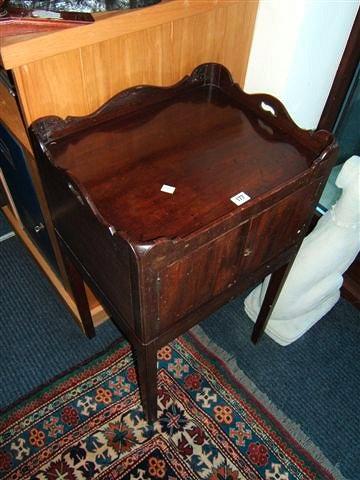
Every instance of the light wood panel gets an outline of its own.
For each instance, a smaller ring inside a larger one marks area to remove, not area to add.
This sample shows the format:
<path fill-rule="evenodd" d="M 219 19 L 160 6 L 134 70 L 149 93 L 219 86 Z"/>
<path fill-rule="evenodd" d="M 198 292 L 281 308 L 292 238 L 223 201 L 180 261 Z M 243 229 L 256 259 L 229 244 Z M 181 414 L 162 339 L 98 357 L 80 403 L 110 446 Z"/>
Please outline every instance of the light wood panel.
<path fill-rule="evenodd" d="M 142 9 L 123 11 L 112 15 L 100 17 L 95 23 L 55 32 L 38 37 L 24 38 L 20 41 L 4 39 L 1 46 L 1 59 L 5 68 L 9 69 L 47 57 L 71 50 L 76 46 L 82 47 L 100 42 L 123 35 L 147 29 L 173 20 L 203 13 L 218 8 L 219 4 L 230 4 L 242 2 L 247 0 L 162 0 L 162 2 L 153 6 Z"/>
<path fill-rule="evenodd" d="M 82 62 L 80 49 L 76 49 L 71 51 L 29 64 L 13 70 L 25 119 L 29 124 L 34 120 L 45 115 L 57 114 L 60 110 L 63 116 L 74 114 L 75 110 L 77 115 L 84 115 L 88 112 L 86 96 L 84 89 L 82 74 Z"/>
<path fill-rule="evenodd" d="M 10 93 L 6 86 L 0 82 L 0 119 L 24 147 L 31 153 L 31 149 L 24 125 L 22 121 L 16 101 L 14 97 Z"/>
<path fill-rule="evenodd" d="M 229 67 L 236 81 L 242 85 L 245 77 L 257 7 L 257 3 L 253 1 L 225 1 L 212 4 L 212 8 L 187 17 L 169 21 L 162 25 L 123 35 L 47 58 L 15 68 L 14 73 L 21 99 L 25 117 L 28 124 L 40 117 L 54 114 L 64 117 L 71 115 L 84 115 L 92 112 L 119 91 L 137 84 L 171 85 L 193 70 L 199 64 L 212 61 L 222 63 Z"/>

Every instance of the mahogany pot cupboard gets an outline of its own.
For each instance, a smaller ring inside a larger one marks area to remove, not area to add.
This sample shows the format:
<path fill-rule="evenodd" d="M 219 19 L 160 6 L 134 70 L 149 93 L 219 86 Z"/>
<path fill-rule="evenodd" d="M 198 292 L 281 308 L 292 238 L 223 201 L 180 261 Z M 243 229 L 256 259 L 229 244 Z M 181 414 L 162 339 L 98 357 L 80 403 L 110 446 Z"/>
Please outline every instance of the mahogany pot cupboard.
<path fill-rule="evenodd" d="M 198 66 L 191 75 L 172 87 L 139 86 L 120 92 L 92 115 L 63 118 L 50 116 L 35 121 L 30 128 L 36 154 L 37 163 L 57 235 L 66 260 L 66 267 L 76 302 L 89 336 L 94 332 L 83 284 L 86 280 L 123 333 L 128 337 L 134 349 L 144 410 L 149 421 L 156 419 L 156 357 L 158 349 L 187 330 L 245 289 L 273 273 L 252 337 L 256 342 L 262 332 L 290 265 L 306 232 L 320 194 L 337 154 L 337 146 L 332 135 L 325 131 L 307 131 L 297 128 L 278 99 L 264 94 L 247 95 L 233 81 L 228 70 L 220 64 L 209 63 Z"/>

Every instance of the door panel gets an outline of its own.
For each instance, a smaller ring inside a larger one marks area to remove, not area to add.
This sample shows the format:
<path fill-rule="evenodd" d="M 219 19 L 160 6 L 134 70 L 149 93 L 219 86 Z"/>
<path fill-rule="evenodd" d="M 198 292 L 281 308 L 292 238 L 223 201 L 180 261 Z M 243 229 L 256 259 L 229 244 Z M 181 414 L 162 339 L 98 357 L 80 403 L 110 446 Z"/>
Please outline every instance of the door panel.
<path fill-rule="evenodd" d="M 243 273 L 257 270 L 260 266 L 269 261 L 288 248 L 297 241 L 299 235 L 303 232 L 304 224 L 308 217 L 309 208 L 313 201 L 319 184 L 318 180 L 296 191 L 271 207 L 262 212 L 251 220 L 251 224 L 245 248 L 247 253 L 242 266 Z"/>
<path fill-rule="evenodd" d="M 187 256 L 169 266 L 160 273 L 159 314 L 162 330 L 190 311 L 203 304 L 226 289 L 231 287 L 238 277 L 241 266 L 248 227 L 248 221 L 216 239 L 197 249 Z"/>

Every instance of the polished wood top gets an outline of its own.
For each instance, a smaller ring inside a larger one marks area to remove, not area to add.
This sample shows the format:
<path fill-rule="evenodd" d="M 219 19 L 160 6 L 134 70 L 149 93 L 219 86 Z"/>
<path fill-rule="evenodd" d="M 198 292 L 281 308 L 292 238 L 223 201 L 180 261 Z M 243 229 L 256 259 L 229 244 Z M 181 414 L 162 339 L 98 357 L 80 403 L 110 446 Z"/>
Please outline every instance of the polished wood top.
<path fill-rule="evenodd" d="M 144 241 L 160 237 L 184 236 L 237 208 L 229 199 L 243 190 L 253 199 L 308 168 L 306 152 L 285 141 L 272 141 L 252 125 L 250 117 L 236 107 L 226 95 L 217 89 L 210 94 L 208 87 L 198 87 L 191 92 L 128 118 L 119 117 L 93 129 L 87 129 L 74 138 L 65 138 L 49 149 L 57 165 L 64 168 L 81 183 L 103 217 L 118 230 L 125 231 L 131 236 Z M 164 184 L 174 186 L 176 190 L 173 195 L 160 191 Z"/>
<path fill-rule="evenodd" d="M 199 70 L 179 86 L 174 88 L 135 88 L 121 94 L 122 108 L 110 108 L 120 99 L 111 101 L 106 108 L 94 115 L 65 121 L 52 117 L 35 123 L 35 130 L 44 134 L 43 140 L 52 162 L 58 167 L 66 171 L 85 200 L 102 220 L 135 241 L 145 242 L 164 237 L 168 238 L 185 237 L 224 216 L 248 207 L 286 182 L 308 170 L 321 151 L 308 132 L 296 128 L 299 139 L 277 126 L 272 114 L 260 108 L 255 112 L 251 106 L 250 97 L 232 84 L 228 72 L 222 68 L 223 78 L 219 85 L 207 84 Z M 229 199 L 243 191 L 251 198 L 243 206 L 237 206 Z M 275 110 L 278 117 L 285 117 L 285 110 L 280 114 L 281 102 L 271 104 L 270 96 L 263 96 L 269 106 Z M 171 194 L 161 191 L 163 185 L 175 186 L 175 192 Z M 143 95 L 143 106 L 133 107 L 137 97 Z M 306 133 L 308 142 L 298 140 Z M 146 105 L 145 98 L 157 98 Z M 283 118 L 291 127 L 292 121 Z"/>
<path fill-rule="evenodd" d="M 28 34 L 34 34 L 46 32 L 51 32 L 66 28 L 71 28 L 76 26 L 88 24 L 94 21 L 94 19 L 89 13 L 62 12 L 57 14 L 58 16 L 54 19 L 35 16 L 36 12 L 27 8 L 16 8 L 10 5 L 1 11 L 0 7 L 0 36 L 3 40 L 7 37 Z M 38 10 L 42 12 L 44 10 Z"/>

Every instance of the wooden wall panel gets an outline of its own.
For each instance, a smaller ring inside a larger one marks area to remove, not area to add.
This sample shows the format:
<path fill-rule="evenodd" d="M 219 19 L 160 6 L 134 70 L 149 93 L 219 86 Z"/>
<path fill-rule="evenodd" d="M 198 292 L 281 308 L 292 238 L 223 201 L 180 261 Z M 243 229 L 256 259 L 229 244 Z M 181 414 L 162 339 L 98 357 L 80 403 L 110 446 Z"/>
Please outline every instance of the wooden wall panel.
<path fill-rule="evenodd" d="M 221 4 L 217 8 L 140 31 L 123 35 L 47 58 L 13 69 L 23 103 L 23 111 L 28 124 L 41 116 L 54 114 L 64 117 L 71 115 L 84 115 L 92 112 L 118 92 L 126 88 L 139 84 L 172 85 L 194 69 L 199 64 L 211 61 L 222 63 L 230 69 L 236 81 L 243 86 L 250 48 L 257 7 L 257 2 L 244 0 Z"/>
<path fill-rule="evenodd" d="M 233 5 L 224 10 L 224 18 L 218 22 L 219 28 L 224 30 L 223 40 L 221 46 L 218 50 L 219 54 L 217 61 L 224 64 L 232 73 L 235 79 L 242 88 L 244 86 L 250 51 L 252 42 L 257 10 L 257 1 L 253 2 L 249 1 L 244 1 L 239 5 Z"/>
<path fill-rule="evenodd" d="M 84 115 L 88 113 L 87 98 L 84 92 L 84 87 L 82 77 L 82 62 L 80 50 L 76 49 L 68 52 L 34 62 L 14 69 L 13 71 L 22 105 L 25 118 L 29 124 L 34 120 L 45 115 L 50 115 L 54 114 L 65 116 L 73 114 L 80 115 Z"/>
<path fill-rule="evenodd" d="M 119 11 L 106 14 L 94 12 L 95 22 L 79 27 L 52 32 L 23 35 L 2 38 L 0 46 L 0 62 L 5 68 L 9 69 L 68 51 L 73 50 L 75 45 L 79 48 L 121 36 L 151 28 L 158 25 L 162 25 L 170 21 L 195 15 L 216 9 L 221 5 L 239 3 L 249 0 L 161 0 L 161 2 L 151 7 Z M 257 0 L 252 1 L 257 4 Z"/>
<path fill-rule="evenodd" d="M 87 94 L 87 102 L 90 113 L 118 92 L 134 85 L 148 83 L 160 85 L 173 83 L 167 74 L 166 59 L 172 64 L 171 47 L 170 43 L 171 27 L 169 23 L 165 25 L 127 35 L 81 49 L 84 87 Z"/>

